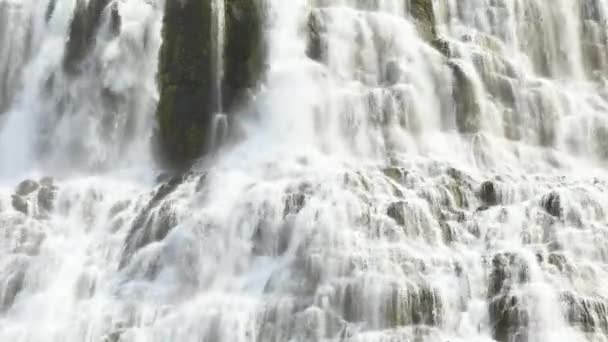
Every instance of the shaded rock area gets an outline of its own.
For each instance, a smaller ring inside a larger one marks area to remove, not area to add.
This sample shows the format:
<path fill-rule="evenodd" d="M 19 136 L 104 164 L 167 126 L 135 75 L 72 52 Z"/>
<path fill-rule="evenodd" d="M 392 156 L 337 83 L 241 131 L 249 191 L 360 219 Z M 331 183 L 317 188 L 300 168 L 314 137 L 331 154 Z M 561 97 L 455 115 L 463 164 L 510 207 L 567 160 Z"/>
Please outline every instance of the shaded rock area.
<path fill-rule="evenodd" d="M 263 20 L 261 2 L 257 0 L 226 0 L 224 52 L 224 72 L 221 89 L 217 89 L 217 80 L 223 76 L 218 74 L 215 60 L 218 43 L 215 36 L 213 3 L 207 0 L 182 1 L 166 1 L 162 34 L 163 40 L 159 58 L 158 82 L 160 95 L 157 111 L 158 130 L 157 135 L 158 148 L 167 164 L 180 168 L 187 166 L 193 160 L 210 151 L 212 144 L 211 140 L 213 117 L 222 109 L 235 112 L 246 100 L 248 89 L 253 88 L 263 73 L 264 61 L 264 47 L 262 34 Z"/>
<path fill-rule="evenodd" d="M 450 61 L 448 64 L 453 72 L 453 98 L 455 102 L 455 109 L 456 125 L 460 133 L 477 133 L 481 128 L 481 110 L 476 93 L 474 83 L 463 67 L 463 66 L 455 62 Z"/>
<path fill-rule="evenodd" d="M 29 266 L 29 262 L 23 258 L 17 258 L 7 264 L 3 264 L 3 282 L 0 282 L 0 313 L 4 312 L 12 306 L 20 292 L 23 290 L 26 272 Z"/>
<path fill-rule="evenodd" d="M 397 202 L 389 205 L 386 214 L 391 218 L 398 224 L 402 226 L 404 226 L 406 222 L 406 212 L 404 208 L 408 204 L 404 202 Z"/>
<path fill-rule="evenodd" d="M 527 262 L 517 255 L 512 253 L 500 253 L 493 256 L 489 280 L 488 296 L 489 304 L 489 314 L 494 337 L 497 341 L 504 342 L 522 342 L 527 341 L 529 321 L 529 317 L 524 300 L 514 289 L 519 285 L 528 282 L 530 277 Z"/>
<path fill-rule="evenodd" d="M 222 97 L 223 108 L 230 113 L 238 111 L 248 100 L 250 90 L 254 88 L 263 75 L 265 65 L 266 43 L 263 35 L 265 16 L 261 0 L 226 0 L 226 42 L 224 56 L 225 60 Z"/>
<path fill-rule="evenodd" d="M 24 180 L 16 187 L 15 192 L 12 196 L 11 204 L 14 209 L 26 215 L 33 216 L 39 218 L 46 218 L 49 212 L 53 210 L 54 202 L 58 188 L 54 184 L 54 180 L 49 177 L 40 180 L 40 181 L 29 180 Z"/>
<path fill-rule="evenodd" d="M 160 95 L 157 111 L 159 145 L 166 163 L 180 166 L 202 154 L 206 147 L 206 139 L 209 132 L 213 113 L 217 107 L 214 94 L 212 22 L 212 5 L 210 1 L 198 0 L 194 1 L 166 1 L 162 34 L 163 40 L 159 58 L 158 84 Z"/>
<path fill-rule="evenodd" d="M 163 240 L 177 223 L 170 201 L 165 201 L 165 198 L 175 191 L 183 182 L 187 176 L 178 174 L 159 186 L 155 191 L 152 197 L 145 206 L 134 219 L 126 239 L 125 246 L 120 264 L 120 269 L 127 265 L 133 255 L 140 249 L 153 242 Z"/>
<path fill-rule="evenodd" d="M 542 197 L 541 201 L 541 205 L 544 210 L 550 215 L 558 218 L 562 216 L 563 209 L 562 208 L 560 195 L 556 192 L 552 192 Z"/>
<path fill-rule="evenodd" d="M 481 202 L 481 207 L 477 209 L 480 211 L 485 210 L 493 206 L 495 206 L 500 203 L 500 199 L 496 183 L 492 181 L 484 181 L 480 186 L 477 192 L 477 196 Z"/>
<path fill-rule="evenodd" d="M 63 63 L 64 70 L 68 73 L 77 73 L 82 62 L 95 45 L 95 36 L 99 29 L 102 22 L 102 13 L 107 10 L 111 11 L 110 20 L 111 32 L 116 34 L 120 29 L 121 21 L 116 3 L 110 8 L 108 8 L 111 2 L 110 0 L 89 0 L 91 1 L 77 0 L 76 7 L 69 30 L 69 38 L 67 42 Z M 47 9 L 47 18 L 51 17 L 55 7 L 55 1 L 52 1 Z"/>
<path fill-rule="evenodd" d="M 312 59 L 320 62 L 325 60 L 327 51 L 327 44 L 325 36 L 327 31 L 321 11 L 313 11 L 309 14 L 307 23 L 308 35 L 308 39 L 306 52 L 308 57 Z"/>
<path fill-rule="evenodd" d="M 429 42 L 435 42 L 437 38 L 436 23 L 433 4 L 432 0 L 409 0 L 409 12 L 411 16 L 415 19 L 416 23 L 416 27 L 418 31 L 423 38 Z"/>
<path fill-rule="evenodd" d="M 571 292 L 564 292 L 560 295 L 560 299 L 567 321 L 574 327 L 586 333 L 608 333 L 608 304 L 605 298 L 593 298 L 583 297 Z"/>

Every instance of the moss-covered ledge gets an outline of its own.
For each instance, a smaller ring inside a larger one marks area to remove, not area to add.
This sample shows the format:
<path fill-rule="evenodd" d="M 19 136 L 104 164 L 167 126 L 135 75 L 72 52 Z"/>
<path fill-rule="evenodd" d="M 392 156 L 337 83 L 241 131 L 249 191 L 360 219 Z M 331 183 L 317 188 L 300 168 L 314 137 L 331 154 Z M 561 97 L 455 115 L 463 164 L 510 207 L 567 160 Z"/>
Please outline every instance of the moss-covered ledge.
<path fill-rule="evenodd" d="M 225 0 L 225 9 L 224 76 L 222 82 L 222 98 L 218 99 L 216 86 L 217 72 L 215 57 L 217 44 L 214 32 L 213 4 L 212 0 L 186 0 L 184 1 L 166 1 L 162 35 L 163 41 L 159 58 L 158 84 L 160 95 L 157 111 L 158 130 L 157 135 L 158 149 L 163 161 L 170 166 L 178 168 L 187 167 L 191 161 L 209 152 L 213 117 L 222 105 L 224 111 L 233 112 L 238 103 L 244 102 L 243 95 L 259 81 L 263 68 L 264 56 L 262 24 L 262 9 L 260 0 Z"/>
<path fill-rule="evenodd" d="M 432 0 L 409 0 L 409 13 L 415 21 L 417 30 L 422 37 L 430 43 L 434 43 L 437 38 L 436 22 Z"/>
<path fill-rule="evenodd" d="M 229 112 L 237 110 L 242 104 L 247 102 L 248 90 L 253 89 L 260 80 L 264 70 L 265 62 L 266 46 L 263 32 L 264 28 L 264 10 L 262 0 L 226 0 L 226 30 L 225 71 L 223 85 L 223 106 Z"/>
<path fill-rule="evenodd" d="M 213 69 L 212 15 L 211 0 L 189 0 L 187 1 L 166 1 L 162 34 L 163 41 L 159 57 L 158 84 L 160 95 L 157 111 L 158 129 L 158 141 L 163 161 L 173 166 L 182 167 L 185 162 L 194 159 L 204 151 L 206 133 L 209 129 L 212 113 L 214 109 L 213 98 Z"/>
<path fill-rule="evenodd" d="M 117 34 L 120 30 L 121 21 L 116 2 L 112 5 L 110 0 L 90 0 L 88 3 L 83 0 L 77 0 L 72 20 L 71 21 L 69 31 L 69 37 L 66 46 L 63 62 L 64 71 L 70 74 L 74 74 L 79 71 L 80 65 L 87 55 L 95 46 L 95 37 L 102 23 L 103 12 L 110 9 L 110 26 L 113 34 Z M 49 3 L 46 14 L 47 18 L 52 16 L 55 6 L 55 1 Z"/>

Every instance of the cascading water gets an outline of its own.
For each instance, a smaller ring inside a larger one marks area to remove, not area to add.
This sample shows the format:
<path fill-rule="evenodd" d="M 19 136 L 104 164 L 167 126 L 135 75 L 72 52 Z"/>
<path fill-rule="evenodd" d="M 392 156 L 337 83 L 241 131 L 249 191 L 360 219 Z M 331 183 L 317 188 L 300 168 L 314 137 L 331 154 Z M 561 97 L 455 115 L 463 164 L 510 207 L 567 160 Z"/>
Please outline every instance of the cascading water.
<path fill-rule="evenodd" d="M 264 0 L 265 39 L 268 46 L 265 77 L 247 112 L 236 118 L 243 138 L 178 176 L 155 179 L 158 172 L 149 146 L 155 125 L 156 71 L 164 4 L 158 1 L 53 0 L 46 6 L 30 0 L 0 0 L 0 341 L 452 341 L 608 341 L 608 218 L 608 178 L 605 169 L 608 152 L 608 27 L 608 0 L 433 0 L 433 12 L 425 0 Z M 224 40 L 222 15 L 232 0 L 215 1 L 216 41 Z M 223 43 L 218 43 L 216 89 L 221 103 L 222 57 Z"/>

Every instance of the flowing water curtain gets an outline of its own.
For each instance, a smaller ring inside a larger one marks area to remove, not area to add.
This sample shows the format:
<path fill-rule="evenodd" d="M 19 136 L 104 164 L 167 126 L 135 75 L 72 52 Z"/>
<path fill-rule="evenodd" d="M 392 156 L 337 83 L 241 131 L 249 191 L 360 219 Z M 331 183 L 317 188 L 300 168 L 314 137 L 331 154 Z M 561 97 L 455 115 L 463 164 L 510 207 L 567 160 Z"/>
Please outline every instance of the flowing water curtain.
<path fill-rule="evenodd" d="M 208 32 L 185 36 L 182 31 L 160 30 L 162 8 L 151 2 L 57 1 L 37 15 L 44 28 L 55 20 L 59 33 L 34 34 L 41 42 L 61 49 L 54 55 L 29 53 L 21 82 L 10 80 L 14 105 L 2 116 L 21 120 L 10 124 L 25 130 L 0 131 L 0 147 L 38 146 L 37 129 L 59 140 L 41 161 L 32 153 L 42 172 L 53 173 L 53 160 L 70 161 L 64 167 L 81 171 L 114 153 L 116 132 L 124 131 L 120 107 L 128 103 L 147 104 L 154 95 L 158 46 L 182 46 L 192 64 L 159 63 L 159 71 L 185 73 L 186 80 L 209 81 L 212 102 L 252 89 L 252 109 L 215 108 L 203 114 L 222 112 L 243 127 L 241 140 L 181 175 L 160 177 L 154 186 L 134 175 L 73 175 L 54 180 L 37 176 L 16 186 L 5 178 L 0 178 L 0 266 L 0 340 L 65 341 L 418 341 L 604 341 L 608 332 L 605 280 L 608 180 L 601 168 L 604 109 L 604 1 L 496 0 L 264 1 L 264 38 L 268 45 L 264 74 L 255 78 L 249 52 L 256 39 L 234 39 L 254 30 L 235 30 L 259 26 L 239 8 L 250 0 L 224 0 L 225 32 L 209 30 L 209 41 L 225 42 L 223 48 L 187 44 Z M 128 111 L 143 121 L 133 134 L 143 141 L 154 121 L 153 109 Z M 97 147 L 98 154 L 74 154 L 62 138 L 80 139 Z M 199 51 L 215 65 L 224 65 L 223 76 L 185 72 L 209 66 L 196 57 Z M 85 117 L 111 124 L 100 131 L 75 130 Z M 63 114 L 32 125 L 40 113 L 23 104 Z M 147 156 L 137 144 L 121 143 L 124 153 Z M 47 83 L 49 74 L 55 75 L 49 95 L 37 97 Z M 66 98 L 68 110 L 59 111 L 52 100 Z M 164 24 L 184 28 L 186 21 L 165 20 Z M 220 14 L 219 1 L 204 14 Z M 111 102 L 98 94 L 107 85 Z M 16 33 L 12 44 L 27 46 Z M 132 80 L 134 68 L 147 76 Z M 68 19 L 57 13 L 84 13 Z M 159 77 L 160 103 L 165 94 Z M 217 29 L 223 18 L 213 17 Z M 149 174 L 154 164 L 143 164 Z M 108 162 L 109 170 L 122 167 Z"/>
<path fill-rule="evenodd" d="M 46 7 L 26 1 L 3 1 L 2 6 L 14 12 L 3 25 L 10 31 L 3 31 L 7 39 L 2 39 L 3 62 L 4 82 L 11 82 L 11 98 L 3 96 L 3 136 L 15 140 L 2 142 L 3 156 L 11 156 L 2 163 L 6 165 L 22 158 L 21 170 L 40 164 L 45 168 L 68 169 L 74 167 L 95 169 L 141 162 L 141 157 L 148 156 L 156 98 L 155 70 L 160 39 L 161 3 L 138 1 L 121 2 L 117 1 L 73 1 L 50 1 Z"/>

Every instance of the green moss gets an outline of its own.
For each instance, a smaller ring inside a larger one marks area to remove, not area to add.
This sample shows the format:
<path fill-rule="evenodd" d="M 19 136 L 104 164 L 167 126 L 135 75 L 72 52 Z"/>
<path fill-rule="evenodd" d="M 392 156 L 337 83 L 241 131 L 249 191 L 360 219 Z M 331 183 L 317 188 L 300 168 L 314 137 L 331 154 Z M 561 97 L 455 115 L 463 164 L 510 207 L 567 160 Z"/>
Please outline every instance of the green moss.
<path fill-rule="evenodd" d="M 184 2 L 166 1 L 162 33 L 163 43 L 159 53 L 159 69 L 157 78 L 160 94 L 157 115 L 159 126 L 157 138 L 163 161 L 177 167 L 187 166 L 190 161 L 208 152 L 212 118 L 221 105 L 217 101 L 215 58 L 215 46 L 212 13 L 212 3 L 208 0 L 191 0 Z M 264 51 L 261 0 L 226 0 L 226 41 L 224 54 L 226 63 L 222 96 L 223 108 L 230 110 L 246 90 L 255 86 L 263 70 Z"/>
<path fill-rule="evenodd" d="M 213 94 L 212 56 L 211 3 L 206 0 L 193 0 L 188 2 L 166 1 L 162 32 L 163 43 L 159 52 L 159 69 L 157 78 L 160 94 L 157 110 L 158 130 L 157 138 L 164 161 L 172 166 L 183 167 L 206 151 L 205 138 L 210 126 L 211 117 L 214 111 Z"/>
<path fill-rule="evenodd" d="M 226 36 L 225 69 L 223 93 L 224 97 L 223 102 L 225 108 L 230 110 L 239 106 L 248 90 L 254 87 L 263 75 L 266 47 L 264 41 L 264 9 L 260 0 L 226 0 Z"/>
<path fill-rule="evenodd" d="M 409 6 L 409 10 L 410 14 L 416 21 L 416 26 L 419 32 L 426 41 L 430 42 L 434 42 L 437 38 L 436 26 L 436 22 L 432 0 L 410 0 Z"/>

